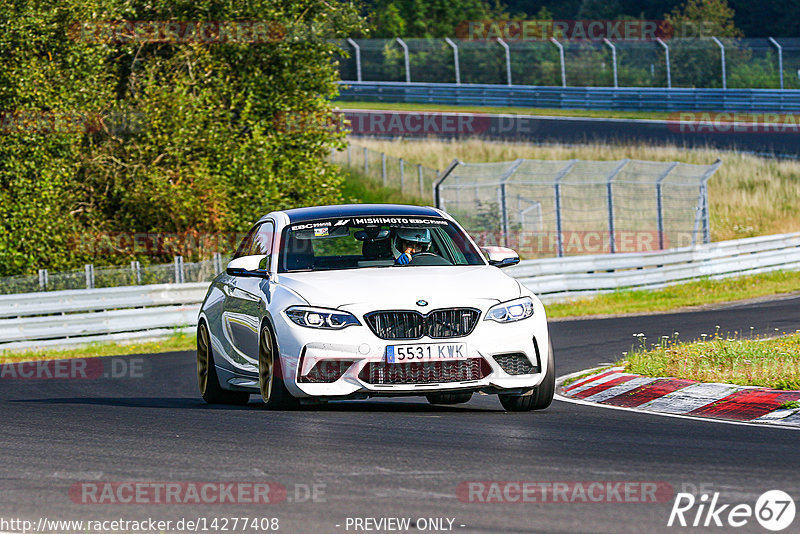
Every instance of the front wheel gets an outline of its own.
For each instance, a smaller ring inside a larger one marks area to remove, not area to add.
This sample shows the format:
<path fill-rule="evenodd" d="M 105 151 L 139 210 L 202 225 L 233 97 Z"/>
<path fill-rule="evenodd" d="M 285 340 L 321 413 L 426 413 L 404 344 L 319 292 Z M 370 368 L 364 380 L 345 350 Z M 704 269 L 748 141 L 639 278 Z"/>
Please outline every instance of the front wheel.
<path fill-rule="evenodd" d="M 259 387 L 262 398 L 267 408 L 273 410 L 283 410 L 294 409 L 299 406 L 298 400 L 291 395 L 286 388 L 282 375 L 282 369 L 275 339 L 270 327 L 266 325 L 261 328 L 259 347 Z"/>
<path fill-rule="evenodd" d="M 225 390 L 220 385 L 214 362 L 207 325 L 201 321 L 197 333 L 197 364 L 198 386 L 203 399 L 210 404 L 229 404 L 242 405 L 248 402 L 250 395 L 245 392 Z"/>
<path fill-rule="evenodd" d="M 522 395 L 506 395 L 500 394 L 499 399 L 505 410 L 511 412 L 519 412 L 535 410 L 542 410 L 550 406 L 554 397 L 555 385 L 555 377 L 554 360 L 552 343 L 549 343 L 548 350 L 547 370 L 544 378 L 540 385 L 534 388 L 526 394 Z"/>

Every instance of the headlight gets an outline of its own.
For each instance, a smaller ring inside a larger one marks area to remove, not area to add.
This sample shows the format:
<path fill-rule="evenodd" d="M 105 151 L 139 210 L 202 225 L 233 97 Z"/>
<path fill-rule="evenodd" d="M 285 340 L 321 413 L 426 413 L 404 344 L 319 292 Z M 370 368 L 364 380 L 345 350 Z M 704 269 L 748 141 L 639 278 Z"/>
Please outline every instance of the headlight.
<path fill-rule="evenodd" d="M 284 311 L 290 320 L 298 325 L 312 328 L 327 329 L 343 329 L 352 325 L 360 325 L 360 322 L 350 313 L 329 309 L 297 306 L 293 306 Z"/>
<path fill-rule="evenodd" d="M 525 297 L 498 304 L 489 309 L 484 320 L 491 320 L 502 323 L 518 321 L 530 317 L 534 314 L 534 305 L 531 297 Z"/>

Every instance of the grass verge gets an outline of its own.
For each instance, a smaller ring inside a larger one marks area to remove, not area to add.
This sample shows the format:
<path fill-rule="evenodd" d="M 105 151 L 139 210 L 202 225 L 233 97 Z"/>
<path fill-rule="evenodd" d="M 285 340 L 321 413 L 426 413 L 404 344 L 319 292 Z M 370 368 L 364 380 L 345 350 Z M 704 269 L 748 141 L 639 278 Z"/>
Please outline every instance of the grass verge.
<path fill-rule="evenodd" d="M 731 336 L 721 335 L 718 331 L 700 340 L 689 343 L 679 342 L 676 334 L 671 338 L 664 338 L 657 344 L 648 347 L 645 339 L 640 335 L 640 346 L 626 355 L 624 365 L 627 372 L 656 377 L 667 376 L 704 382 L 717 382 L 741 385 L 770 387 L 775 389 L 790 390 L 800 390 L 800 334 L 796 333 L 773 339 L 744 338 L 737 334 Z"/>
<path fill-rule="evenodd" d="M 671 311 L 683 308 L 723 303 L 794 292 L 800 288 L 800 272 L 792 271 L 777 271 L 768 273 L 716 280 L 703 279 L 654 290 L 622 290 L 583 299 L 547 304 L 547 315 L 552 318 L 600 315 L 612 315 Z"/>
<path fill-rule="evenodd" d="M 160 340 L 126 343 L 93 343 L 68 349 L 51 349 L 20 351 L 0 351 L 0 364 L 28 361 L 53 360 L 137 354 L 147 354 L 195 350 L 196 339 L 194 334 L 176 333 L 167 338 Z"/>

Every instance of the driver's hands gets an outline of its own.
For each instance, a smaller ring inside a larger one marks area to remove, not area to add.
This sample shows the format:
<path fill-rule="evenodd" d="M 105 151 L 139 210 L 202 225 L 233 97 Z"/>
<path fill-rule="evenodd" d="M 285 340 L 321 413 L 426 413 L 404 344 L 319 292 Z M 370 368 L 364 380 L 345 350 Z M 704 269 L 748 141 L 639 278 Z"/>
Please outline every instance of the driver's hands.
<path fill-rule="evenodd" d="M 395 263 L 399 265 L 408 265 L 412 259 L 410 254 L 406 252 L 402 254 L 397 258 Z"/>

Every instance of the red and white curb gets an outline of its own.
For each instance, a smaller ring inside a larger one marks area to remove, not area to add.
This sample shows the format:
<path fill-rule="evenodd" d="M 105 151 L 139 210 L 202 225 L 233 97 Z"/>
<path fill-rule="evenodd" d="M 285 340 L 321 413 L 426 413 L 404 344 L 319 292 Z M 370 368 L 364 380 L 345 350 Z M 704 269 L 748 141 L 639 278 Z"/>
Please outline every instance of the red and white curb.
<path fill-rule="evenodd" d="M 647 377 L 624 372 L 624 367 L 613 367 L 599 370 L 595 373 L 581 378 L 565 387 L 560 387 L 559 396 L 566 400 L 570 399 L 620 408 L 626 408 L 671 415 L 710 418 L 718 420 L 765 424 L 800 428 L 800 408 L 785 409 L 780 407 L 790 401 L 800 401 L 800 391 L 775 390 L 767 388 L 714 383 L 704 383 L 684 379 Z M 568 377 L 561 377 L 561 382 Z"/>

